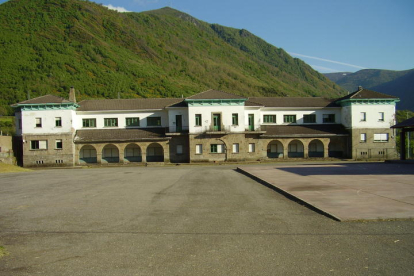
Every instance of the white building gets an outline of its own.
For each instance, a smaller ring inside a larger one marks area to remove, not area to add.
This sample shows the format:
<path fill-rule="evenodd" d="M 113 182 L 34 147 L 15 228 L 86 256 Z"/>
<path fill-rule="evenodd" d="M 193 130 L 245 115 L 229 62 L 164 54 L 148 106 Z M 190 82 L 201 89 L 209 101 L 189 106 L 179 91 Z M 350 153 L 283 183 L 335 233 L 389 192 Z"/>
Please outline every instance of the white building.
<path fill-rule="evenodd" d="M 395 124 L 395 104 L 399 98 L 360 88 L 359 90 L 338 100 L 328 100 L 323 98 L 261 97 L 246 98 L 220 91 L 210 90 L 185 98 L 118 99 L 110 100 L 88 100 L 77 103 L 71 89 L 70 101 L 50 95 L 40 97 L 15 104 L 17 124 L 17 139 L 21 145 L 21 159 L 23 166 L 69 166 L 93 163 L 164 162 L 200 162 L 262 160 L 280 158 L 326 158 L 331 157 L 361 159 L 380 159 L 396 157 L 394 134 L 390 127 Z"/>

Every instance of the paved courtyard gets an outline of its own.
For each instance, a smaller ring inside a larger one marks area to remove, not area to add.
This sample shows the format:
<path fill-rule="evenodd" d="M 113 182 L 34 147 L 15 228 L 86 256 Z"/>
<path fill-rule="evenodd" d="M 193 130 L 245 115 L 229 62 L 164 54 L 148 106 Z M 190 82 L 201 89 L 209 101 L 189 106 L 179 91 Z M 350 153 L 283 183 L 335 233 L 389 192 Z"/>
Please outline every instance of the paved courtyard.
<path fill-rule="evenodd" d="M 236 166 L 215 166 L 137 167 L 39 170 L 27 173 L 0 174 L 0 244 L 9 253 L 0 259 L 0 275 L 124 275 L 412 275 L 414 268 L 414 220 L 339 222 L 311 210 L 262 185 L 250 178 L 236 171 Z"/>
<path fill-rule="evenodd" d="M 238 169 L 244 173 L 260 180 L 325 213 L 341 221 L 387 219 L 414 219 L 414 164 L 362 163 L 350 163 L 328 164 L 321 163 L 319 164 L 286 165 L 278 166 L 242 166 Z"/>

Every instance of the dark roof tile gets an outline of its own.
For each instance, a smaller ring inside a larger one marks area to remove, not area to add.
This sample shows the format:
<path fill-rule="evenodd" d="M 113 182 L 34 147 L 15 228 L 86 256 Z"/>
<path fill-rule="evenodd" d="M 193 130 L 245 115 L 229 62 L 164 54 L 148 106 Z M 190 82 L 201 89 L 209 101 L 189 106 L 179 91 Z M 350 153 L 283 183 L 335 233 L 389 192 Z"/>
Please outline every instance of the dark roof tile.
<path fill-rule="evenodd" d="M 66 103 L 70 103 L 70 101 L 60 97 L 52 95 L 46 95 L 42 96 L 28 100 L 17 103 L 16 105 L 23 104 L 43 104 L 52 103 L 57 104 Z"/>
<path fill-rule="evenodd" d="M 266 133 L 262 137 L 270 136 L 273 137 L 287 137 L 292 136 L 290 137 L 301 136 L 330 136 L 343 135 L 347 135 L 348 133 L 344 126 L 340 124 L 324 124 L 322 125 L 285 125 L 265 126 Z"/>
<path fill-rule="evenodd" d="M 157 139 L 168 139 L 165 135 L 165 128 L 141 128 L 137 129 L 93 129 L 77 130 L 74 141 L 77 143 L 100 142 L 110 142 L 135 141 Z"/>
<path fill-rule="evenodd" d="M 352 93 L 348 95 L 343 97 L 336 100 L 336 102 L 349 99 L 398 99 L 398 97 L 385 94 L 370 90 L 360 87 L 359 90 Z"/>
<path fill-rule="evenodd" d="M 221 91 L 211 89 L 194 95 L 186 98 L 196 100 L 201 99 L 199 100 L 208 99 L 206 100 L 215 99 L 246 99 L 246 97 L 244 97 L 236 95 Z"/>
<path fill-rule="evenodd" d="M 139 98 L 135 99 L 116 99 L 94 100 L 85 100 L 78 103 L 81 106 L 76 110 L 81 111 L 90 111 L 113 110 L 140 110 L 159 109 L 163 109 L 167 107 L 180 107 L 185 106 L 183 99 L 179 98 Z"/>
<path fill-rule="evenodd" d="M 333 100 L 328 99 L 320 97 L 250 97 L 248 102 L 246 102 L 246 106 L 255 106 L 259 104 L 266 107 L 320 107 L 318 108 L 327 107 L 340 107 L 335 104 Z"/>

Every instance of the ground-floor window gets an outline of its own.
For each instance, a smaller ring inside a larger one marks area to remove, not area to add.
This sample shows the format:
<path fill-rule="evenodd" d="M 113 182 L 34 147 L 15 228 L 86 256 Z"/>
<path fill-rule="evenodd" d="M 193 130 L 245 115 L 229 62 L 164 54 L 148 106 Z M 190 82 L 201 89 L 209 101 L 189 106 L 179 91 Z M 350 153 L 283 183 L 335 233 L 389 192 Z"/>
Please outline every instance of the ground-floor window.
<path fill-rule="evenodd" d="M 63 149 L 63 144 L 62 139 L 56 139 L 55 144 L 55 149 Z"/>
<path fill-rule="evenodd" d="M 383 133 L 385 134 L 374 134 L 374 142 L 388 142 L 388 133 Z"/>
<path fill-rule="evenodd" d="M 176 152 L 178 154 L 183 154 L 183 145 L 177 145 Z"/>
<path fill-rule="evenodd" d="M 196 154 L 202 154 L 202 145 L 201 144 L 197 144 L 196 147 Z"/>
<path fill-rule="evenodd" d="M 219 144 L 211 144 L 211 153 L 222 153 L 223 151 L 223 145 Z"/>
<path fill-rule="evenodd" d="M 31 147 L 29 148 L 32 150 L 38 150 L 47 149 L 47 140 L 32 140 L 30 144 Z"/>
<path fill-rule="evenodd" d="M 234 143 L 232 148 L 232 152 L 235 153 L 239 153 L 239 143 Z"/>
<path fill-rule="evenodd" d="M 251 152 L 255 152 L 255 144 L 253 143 L 249 143 L 248 152 L 253 153 Z"/>

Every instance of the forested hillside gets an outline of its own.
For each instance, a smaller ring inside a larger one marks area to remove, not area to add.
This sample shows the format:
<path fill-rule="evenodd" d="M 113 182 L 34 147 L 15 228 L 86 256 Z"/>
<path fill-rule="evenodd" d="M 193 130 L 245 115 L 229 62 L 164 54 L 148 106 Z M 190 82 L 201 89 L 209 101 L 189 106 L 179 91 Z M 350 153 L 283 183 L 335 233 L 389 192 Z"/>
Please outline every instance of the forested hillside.
<path fill-rule="evenodd" d="M 67 97 L 71 85 L 78 90 L 78 99 L 95 98 L 116 98 L 119 91 L 122 98 L 145 97 L 176 97 L 187 96 L 211 88 L 223 90 L 240 95 L 265 96 L 312 96 L 339 97 L 345 91 L 303 62 L 290 56 L 282 49 L 274 47 L 245 30 L 240 30 L 203 22 L 181 12 L 168 8 L 142 13 L 118 13 L 93 2 L 76 0 L 11 0 L 0 5 L 0 51 L 2 59 L 0 66 L 0 114 L 11 113 L 9 105 L 26 99 L 29 93 L 32 98 L 40 95 L 51 94 Z"/>
<path fill-rule="evenodd" d="M 353 73 L 344 73 L 345 75 L 341 73 L 331 73 L 325 74 L 326 76 L 348 91 L 352 92 L 357 90 L 358 86 L 362 86 L 368 89 L 387 94 L 399 97 L 401 101 L 397 104 L 397 108 L 401 110 L 407 109 L 408 110 L 414 111 L 414 69 L 401 71 L 384 70 L 374 69 L 366 69 Z"/>

